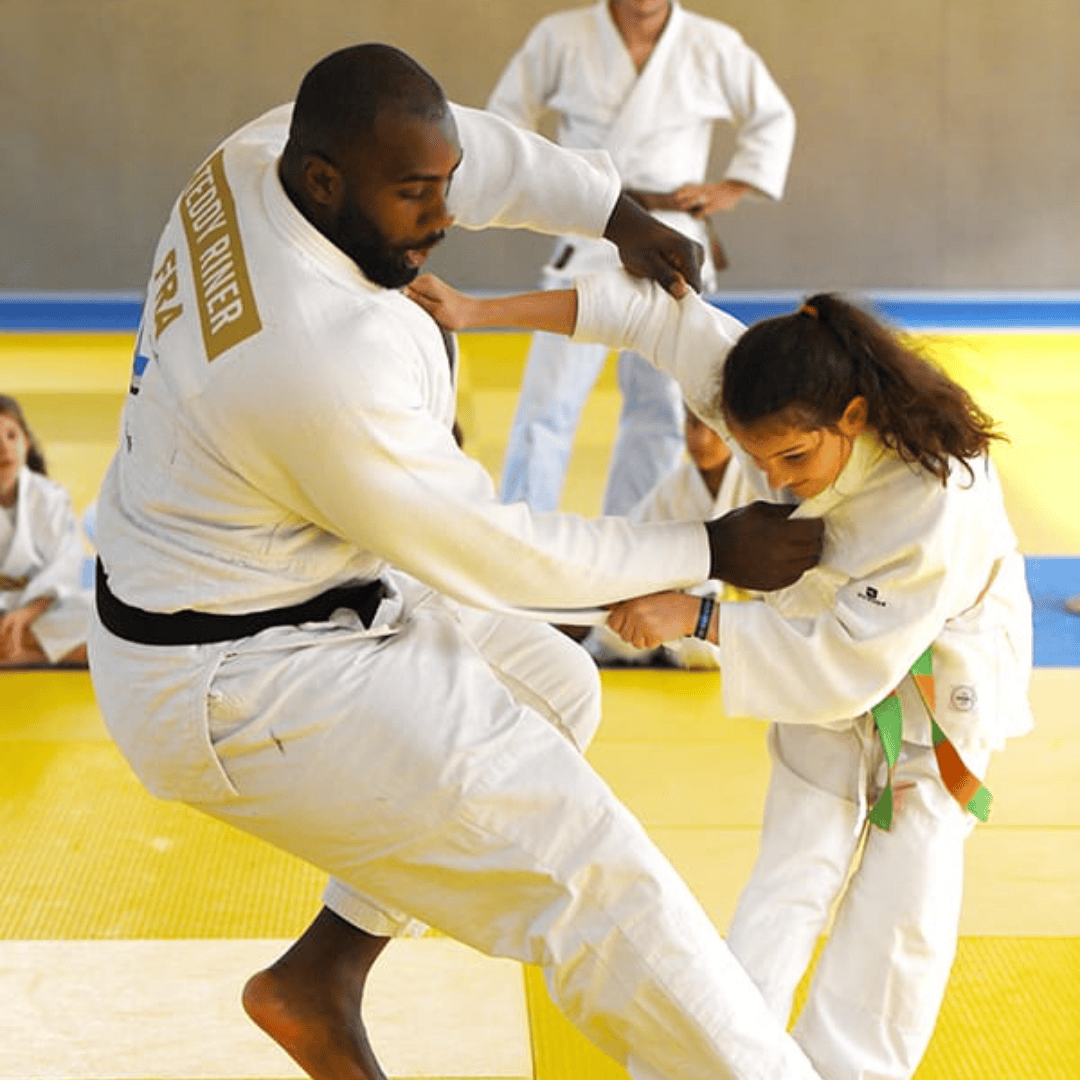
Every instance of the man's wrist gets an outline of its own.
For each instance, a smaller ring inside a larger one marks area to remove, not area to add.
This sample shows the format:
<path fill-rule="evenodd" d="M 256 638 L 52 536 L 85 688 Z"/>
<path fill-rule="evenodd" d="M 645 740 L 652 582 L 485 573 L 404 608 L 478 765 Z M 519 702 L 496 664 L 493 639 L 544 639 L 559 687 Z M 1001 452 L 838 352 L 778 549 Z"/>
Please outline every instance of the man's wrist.
<path fill-rule="evenodd" d="M 606 223 L 603 234 L 605 238 L 618 245 L 633 220 L 648 213 L 639 203 L 621 190 Z"/>

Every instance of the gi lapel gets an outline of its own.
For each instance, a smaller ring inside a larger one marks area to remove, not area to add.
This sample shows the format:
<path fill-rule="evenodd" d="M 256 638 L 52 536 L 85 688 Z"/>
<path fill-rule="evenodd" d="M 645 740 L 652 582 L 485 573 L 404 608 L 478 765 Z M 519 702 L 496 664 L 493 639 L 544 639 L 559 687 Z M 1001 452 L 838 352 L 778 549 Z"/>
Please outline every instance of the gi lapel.
<path fill-rule="evenodd" d="M 641 132 L 649 130 L 661 122 L 665 95 L 665 72 L 680 36 L 684 13 L 677 1 L 672 0 L 671 11 L 666 25 L 643 68 L 636 78 L 604 141 L 604 147 L 613 155 L 618 165 L 620 149 L 631 147 L 640 140 Z M 606 43 L 612 36 L 617 44 L 620 65 L 624 62 L 633 67 L 629 52 L 611 17 L 607 3 L 603 4 L 606 27 L 602 40 Z"/>

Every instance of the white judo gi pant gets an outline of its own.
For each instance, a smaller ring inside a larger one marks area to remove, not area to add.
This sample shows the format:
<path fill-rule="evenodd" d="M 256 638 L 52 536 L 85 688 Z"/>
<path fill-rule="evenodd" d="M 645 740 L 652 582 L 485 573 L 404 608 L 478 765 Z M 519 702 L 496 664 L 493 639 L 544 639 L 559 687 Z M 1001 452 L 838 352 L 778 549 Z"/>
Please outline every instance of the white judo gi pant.
<path fill-rule="evenodd" d="M 609 350 L 608 346 L 573 341 L 561 335 L 539 332 L 533 335 L 503 463 L 499 494 L 504 503 L 524 501 L 535 511 L 557 510 L 584 404 L 602 371 Z M 617 362 L 621 409 L 602 501 L 603 515 L 625 515 L 677 464 L 684 448 L 682 395 L 676 381 L 633 351 L 622 351 Z M 541 285 L 545 290 L 572 288 L 573 278 L 545 269 Z"/>
<path fill-rule="evenodd" d="M 893 781 L 896 803 L 889 832 L 867 825 L 867 814 L 885 784 L 885 760 L 869 715 L 842 731 L 793 724 L 773 725 L 768 735 L 773 765 L 757 862 L 739 900 L 726 940 L 759 987 L 779 1020 L 788 1022 L 794 995 L 838 897 L 842 897 L 793 1034 L 825 1080 L 901 1080 L 912 1076 L 924 1054 L 936 1022 L 956 950 L 963 881 L 963 844 L 977 820 L 954 800 L 942 782 L 929 737 L 929 723 L 902 746 Z M 966 763 L 978 775 L 985 775 L 989 755 L 964 754 Z M 907 724 L 913 689 L 909 678 L 901 688 Z"/>
<path fill-rule="evenodd" d="M 205 698 L 205 745 L 222 777 L 220 784 L 196 761 L 178 772 L 177 792 L 190 774 L 191 804 L 329 872 L 326 904 L 346 920 L 378 936 L 408 933 L 418 920 L 482 951 L 543 966 L 552 998 L 581 1031 L 640 1080 L 800 1080 L 818 1075 L 736 961 L 688 887 L 581 754 L 598 719 L 599 683 L 594 665 L 582 650 L 549 626 L 459 609 L 436 595 L 401 617 L 396 634 L 279 628 L 225 647 L 196 646 L 214 652 L 204 692 L 191 677 L 175 681 L 173 712 L 186 694 L 193 715 Z M 136 677 L 139 664 L 154 666 L 153 647 L 122 643 L 97 627 L 92 640 L 91 666 L 103 704 L 169 701 L 169 688 Z M 163 737 L 114 704 L 102 709 L 121 749 L 148 774 L 156 768 L 146 740 Z M 195 747 L 200 733 L 188 732 L 176 746 Z"/>

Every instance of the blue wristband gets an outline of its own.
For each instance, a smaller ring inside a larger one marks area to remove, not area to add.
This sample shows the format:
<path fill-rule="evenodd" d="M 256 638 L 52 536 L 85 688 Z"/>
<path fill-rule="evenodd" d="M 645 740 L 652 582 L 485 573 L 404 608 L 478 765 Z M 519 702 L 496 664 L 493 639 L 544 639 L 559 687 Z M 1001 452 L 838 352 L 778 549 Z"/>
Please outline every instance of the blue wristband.
<path fill-rule="evenodd" d="M 711 596 L 704 596 L 701 601 L 696 625 L 693 633 L 693 637 L 703 640 L 707 640 L 716 600 Z"/>

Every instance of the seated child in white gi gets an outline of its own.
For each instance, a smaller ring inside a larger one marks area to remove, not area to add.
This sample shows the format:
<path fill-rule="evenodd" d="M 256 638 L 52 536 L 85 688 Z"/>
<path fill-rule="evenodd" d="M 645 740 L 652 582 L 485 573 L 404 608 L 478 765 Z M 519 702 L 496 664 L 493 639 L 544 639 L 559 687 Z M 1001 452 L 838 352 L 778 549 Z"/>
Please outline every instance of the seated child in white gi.
<path fill-rule="evenodd" d="M 0 394 L 0 667 L 51 665 L 84 665 L 90 605 L 89 593 L 82 588 L 81 579 L 84 551 L 78 523 L 68 494 L 61 485 L 47 477 L 44 457 L 28 426 L 19 403 L 12 397 Z"/>
<path fill-rule="evenodd" d="M 743 329 L 695 295 L 679 301 L 623 275 L 580 280 L 574 294 L 539 305 L 534 295 L 461 307 L 437 286 L 418 285 L 438 317 L 553 330 L 636 350 L 676 376 L 696 411 L 727 430 L 771 484 L 800 500 L 794 515 L 823 517 L 827 538 L 822 563 L 788 588 L 749 602 L 717 603 L 683 593 L 656 594 L 614 607 L 608 624 L 638 648 L 694 634 L 717 645 L 726 713 L 771 719 L 768 742 L 773 761 L 758 858 L 729 930 L 727 942 L 783 1019 L 834 907 L 834 922 L 793 1033 L 818 1070 L 831 1080 L 902 1079 L 913 1075 L 932 1035 L 955 953 L 962 892 L 964 841 L 989 807 L 989 793 L 980 783 L 993 751 L 1033 726 L 1027 695 L 1031 658 L 1031 610 L 1022 561 L 988 453 L 994 426 L 965 391 L 868 315 L 832 294 L 814 296 L 797 312 Z"/>
<path fill-rule="evenodd" d="M 684 426 L 685 455 L 626 516 L 634 522 L 697 521 L 715 518 L 756 498 L 758 493 L 746 478 L 746 474 L 723 437 L 686 406 Z M 711 643 L 690 637 L 664 643 L 653 649 L 640 649 L 625 642 L 609 627 L 601 625 L 592 628 L 581 643 L 600 666 L 659 666 L 698 670 L 715 670 L 718 666 L 717 650 Z M 710 580 L 689 591 L 693 594 L 734 600 L 747 594 L 718 580 Z"/>

